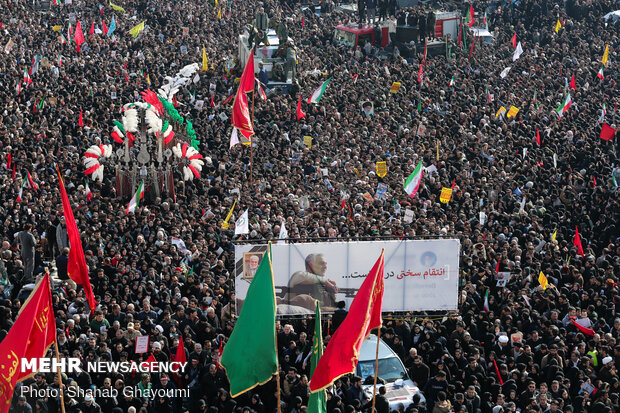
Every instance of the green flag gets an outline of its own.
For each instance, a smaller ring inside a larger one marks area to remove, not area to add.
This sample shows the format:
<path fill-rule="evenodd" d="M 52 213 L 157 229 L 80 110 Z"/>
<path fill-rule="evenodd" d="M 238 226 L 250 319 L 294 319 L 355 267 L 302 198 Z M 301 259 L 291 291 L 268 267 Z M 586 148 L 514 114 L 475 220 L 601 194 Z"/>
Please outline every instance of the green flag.
<path fill-rule="evenodd" d="M 315 328 L 313 342 L 313 350 L 311 361 L 310 378 L 312 376 L 320 358 L 323 354 L 322 332 L 321 323 L 321 316 L 319 302 L 317 299 L 316 304 L 316 311 Z M 326 413 L 326 395 L 325 390 L 321 390 L 310 394 L 308 404 L 307 413 Z"/>
<path fill-rule="evenodd" d="M 270 380 L 272 376 L 278 372 L 278 365 L 275 324 L 276 306 L 273 276 L 271 261 L 271 247 L 269 246 L 250 285 L 238 319 L 234 329 L 223 351 L 221 362 L 225 369 L 230 382 L 231 396 L 235 397 L 253 388 Z"/>

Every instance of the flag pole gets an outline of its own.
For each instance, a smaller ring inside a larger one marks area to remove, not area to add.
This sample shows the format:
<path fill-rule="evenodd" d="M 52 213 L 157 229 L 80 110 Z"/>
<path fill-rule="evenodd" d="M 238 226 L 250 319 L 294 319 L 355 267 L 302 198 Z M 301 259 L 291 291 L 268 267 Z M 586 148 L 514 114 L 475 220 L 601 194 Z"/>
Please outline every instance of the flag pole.
<path fill-rule="evenodd" d="M 372 406 L 371 413 L 375 413 L 376 391 L 377 382 L 378 368 L 378 364 L 379 348 L 381 332 L 381 326 L 379 326 L 378 329 L 377 335 L 376 356 L 375 360 L 374 379 L 373 393 Z"/>
<path fill-rule="evenodd" d="M 57 331 L 54 331 L 54 341 L 55 355 L 57 362 L 57 372 L 59 383 L 60 400 L 61 410 L 62 413 L 66 413 L 64 401 L 64 392 L 61 372 L 60 367 L 60 361 L 59 352 L 58 347 L 59 349 L 57 338 Z M 51 285 L 52 281 L 50 276 L 48 274 L 49 280 L 48 284 L 49 286 L 49 290 L 50 306 L 53 302 L 52 296 Z"/>
<path fill-rule="evenodd" d="M 281 394 L 280 375 L 279 371 L 280 367 L 278 357 L 276 357 L 277 365 L 276 381 L 277 391 L 277 413 L 281 413 Z M 275 331 L 275 345 L 276 355 L 277 356 L 278 351 L 278 344 L 277 331 Z M 268 249 L 268 258 L 271 260 L 271 242 L 269 242 Z M 276 313 L 277 311 L 277 302 L 276 304 Z M 275 322 L 274 324 L 274 330 L 275 330 Z M 273 271 L 272 276 L 273 278 Z M 271 267 L 271 261 L 270 265 Z"/>
<path fill-rule="evenodd" d="M 250 185 L 254 184 L 253 183 L 253 139 L 251 136 L 250 141 Z M 256 89 L 252 90 L 252 109 L 251 116 L 252 128 L 254 124 L 254 100 L 255 90 Z"/>

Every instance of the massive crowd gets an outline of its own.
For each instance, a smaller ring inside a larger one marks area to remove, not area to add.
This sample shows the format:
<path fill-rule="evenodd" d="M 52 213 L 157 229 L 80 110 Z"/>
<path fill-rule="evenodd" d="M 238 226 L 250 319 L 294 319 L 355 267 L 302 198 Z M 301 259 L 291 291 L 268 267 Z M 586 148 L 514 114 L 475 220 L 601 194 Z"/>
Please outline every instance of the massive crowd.
<path fill-rule="evenodd" d="M 339 11 L 318 15 L 302 11 L 296 2 L 263 1 L 264 10 L 275 23 L 285 19 L 296 48 L 298 85 L 285 94 L 270 93 L 267 101 L 256 100 L 253 180 L 248 147 L 229 148 L 230 124 L 216 115 L 231 112 L 223 102 L 234 90 L 239 64 L 230 73 L 226 64 L 237 59 L 237 38 L 257 11 L 257 1 L 124 1 L 124 12 L 82 0 L 51 6 L 51 12 L 34 10 L 30 1 L 0 0 L 0 163 L 6 164 L 9 153 L 17 170 L 0 168 L 1 271 L 0 284 L 0 338 L 9 330 L 24 299 L 19 290 L 47 270 L 65 281 L 68 244 L 54 164 L 60 166 L 79 226 L 99 310 L 90 319 L 82 290 L 68 281 L 53 291 L 60 353 L 89 360 L 168 359 L 183 344 L 191 366 L 180 378 L 161 374 L 67 374 L 62 381 L 65 388 L 190 388 L 190 398 L 82 397 L 64 393 L 67 412 L 150 412 L 273 413 L 276 409 L 275 380 L 232 400 L 225 375 L 217 366 L 218 349 L 234 329 L 234 226 L 224 231 L 220 226 L 240 189 L 236 215 L 249 208 L 251 240 L 275 239 L 284 221 L 291 241 L 328 237 L 344 240 L 418 236 L 454 236 L 461 239 L 459 312 L 449 317 L 408 317 L 386 321 L 385 340 L 401 357 L 427 402 L 413 401 L 407 412 L 610 412 L 619 411 L 620 320 L 616 310 L 620 269 L 618 150 L 614 140 L 599 140 L 600 118 L 614 127 L 620 97 L 616 67 L 620 25 L 602 17 L 620 6 L 611 0 L 475 2 L 478 21 L 486 12 L 494 43 L 476 42 L 473 52 L 454 43 L 451 54 L 428 57 L 421 87 L 418 81 L 423 45 L 400 44 L 382 50 L 372 47 L 346 48 L 332 44 L 333 26 L 350 17 Z M 153 90 L 183 65 L 201 61 L 203 44 L 210 63 L 197 84 L 178 92 L 179 111 L 192 119 L 201 143 L 200 152 L 211 159 L 201 175 L 173 198 L 140 205 L 134 214 L 126 214 L 127 200 L 116 199 L 113 173 L 101 183 L 88 182 L 95 198 L 86 201 L 81 156 L 92 143 L 113 143 L 109 134 L 122 104 L 134 101 L 150 80 Z M 303 362 L 311 348 L 314 320 L 300 319 L 279 322 L 282 411 L 299 413 L 307 409 L 309 365 Z M 328 393 L 328 413 L 350 413 L 368 408 L 355 379 L 344 377 Z M 60 412 L 59 398 L 18 397 L 16 392 L 11 411 Z M 328 76 L 332 80 L 319 106 L 303 106 L 308 116 L 297 122 L 295 109 L 300 91 L 305 99 Z M 87 39 L 80 53 L 58 39 L 73 18 L 81 21 Z M 402 189 L 402 182 L 419 161 L 437 172 L 427 173 L 413 200 Z M 113 13 L 118 27 L 115 36 L 86 35 L 92 22 L 109 24 Z M 59 388 L 57 376 L 39 373 L 19 386 Z M 29 87 L 15 88 L 38 54 L 42 59 Z M 135 355 L 135 336 L 150 335 L 151 351 Z M 210 84 L 215 84 L 214 107 L 194 108 L 192 97 L 208 101 Z M 21 203 L 16 200 L 27 169 L 39 190 L 24 188 Z M 556 110 L 569 90 L 574 104 L 559 120 Z M 495 117 L 501 105 L 521 108 L 516 118 Z M 470 4 L 437 2 L 435 9 L 467 11 Z M 497 287 L 495 277 L 498 268 L 513 273 L 506 287 Z M 451 202 L 439 203 L 440 190 L 456 181 Z M 525 51 L 514 63 L 511 40 L 515 32 Z M 366 0 L 366 8 L 393 11 L 394 3 Z M 144 19 L 148 28 L 135 40 L 127 31 Z M 421 5 L 395 12 L 400 15 L 427 16 Z M 368 200 L 381 182 L 390 187 L 385 198 Z M 610 50 L 603 81 L 597 77 L 606 44 Z M 375 174 L 375 161 L 387 161 L 388 175 L 381 179 Z M 182 238 L 190 252 L 185 257 L 171 242 L 171 237 Z M 583 258 L 572 244 L 577 226 L 585 252 Z M 498 333 L 523 333 L 522 341 L 511 343 Z M 542 270 L 552 285 L 543 291 L 537 279 Z M 373 101 L 374 115 L 363 114 L 361 103 Z M 576 329 L 573 319 L 594 330 L 593 336 Z M 394 80 L 403 84 L 397 94 L 388 93 Z M 303 146 L 303 136 L 313 136 L 312 149 Z M 404 222 L 405 209 L 413 210 L 413 222 Z M 485 291 L 489 290 L 489 312 L 483 310 Z M 211 210 L 216 217 L 203 220 L 203 209 Z M 299 204 L 302 196 L 309 196 L 309 208 Z M 576 91 L 565 85 L 575 75 Z M 85 126 L 77 125 L 82 110 Z M 499 76 L 510 65 L 508 76 Z"/>

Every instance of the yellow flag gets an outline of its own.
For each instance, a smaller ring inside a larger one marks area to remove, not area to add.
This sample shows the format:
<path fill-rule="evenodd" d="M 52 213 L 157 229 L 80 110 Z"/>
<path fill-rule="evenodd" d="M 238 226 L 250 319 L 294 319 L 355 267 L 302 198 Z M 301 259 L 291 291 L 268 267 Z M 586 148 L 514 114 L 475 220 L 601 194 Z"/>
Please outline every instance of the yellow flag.
<path fill-rule="evenodd" d="M 304 145 L 306 145 L 310 150 L 312 147 L 312 137 L 310 136 L 304 136 L 303 139 Z"/>
<path fill-rule="evenodd" d="M 135 38 L 137 38 L 141 31 L 144 30 L 146 21 L 143 21 L 137 25 L 130 30 L 129 33 Z"/>
<path fill-rule="evenodd" d="M 386 161 L 377 161 L 376 164 L 376 175 L 382 178 L 386 176 L 387 174 L 387 168 Z"/>
<path fill-rule="evenodd" d="M 208 59 L 207 59 L 205 46 L 203 44 L 202 57 L 202 70 L 206 72 L 208 69 Z"/>
<path fill-rule="evenodd" d="M 399 82 L 393 82 L 392 87 L 391 85 L 390 93 L 395 94 L 397 93 L 401 85 L 401 83 Z"/>
<path fill-rule="evenodd" d="M 109 5 L 116 11 L 118 11 L 124 13 L 127 11 L 122 7 L 115 4 L 113 4 L 110 0 Z"/>
<path fill-rule="evenodd" d="M 215 0 L 215 6 L 217 9 L 219 5 L 218 0 Z"/>
<path fill-rule="evenodd" d="M 237 199 L 235 199 L 233 205 L 230 210 L 227 216 L 223 222 L 222 225 L 222 229 L 228 229 L 229 227 L 229 221 L 231 217 L 233 212 L 236 205 Z"/>
<path fill-rule="evenodd" d="M 498 117 L 506 113 L 506 108 L 503 106 L 501 106 L 499 110 L 497 112 L 495 116 Z"/>
<path fill-rule="evenodd" d="M 562 26 L 559 20 L 559 17 L 556 24 L 554 31 L 555 29 L 555 31 L 557 34 Z"/>
<path fill-rule="evenodd" d="M 544 291 L 545 290 L 546 290 L 548 286 L 548 281 L 546 277 L 543 273 L 542 270 L 539 275 L 538 280 Z"/>
<path fill-rule="evenodd" d="M 603 57 L 602 58 L 602 63 L 605 67 L 606 66 L 608 59 L 609 50 L 609 46 L 607 44 L 606 46 Z"/>
<path fill-rule="evenodd" d="M 220 19 L 222 18 L 221 9 L 220 7 L 218 10 L 218 18 Z"/>
<path fill-rule="evenodd" d="M 556 241 L 557 233 L 557 228 L 552 235 L 551 238 L 554 241 Z"/>
<path fill-rule="evenodd" d="M 148 73 L 146 79 L 148 84 L 150 85 L 151 83 L 149 74 Z"/>
<path fill-rule="evenodd" d="M 446 203 L 446 204 L 450 201 L 453 190 L 452 188 L 443 187 L 440 196 L 440 202 L 442 203 Z"/>
<path fill-rule="evenodd" d="M 507 118 L 508 118 L 516 116 L 519 111 L 519 109 L 513 106 L 511 106 L 507 114 Z"/>
<path fill-rule="evenodd" d="M 439 160 L 439 141 L 437 138 L 436 143 L 436 158 L 438 162 Z"/>
<path fill-rule="evenodd" d="M 54 25 L 56 26 L 53 26 L 53 31 L 56 32 L 62 29 L 62 26 L 58 25 Z"/>

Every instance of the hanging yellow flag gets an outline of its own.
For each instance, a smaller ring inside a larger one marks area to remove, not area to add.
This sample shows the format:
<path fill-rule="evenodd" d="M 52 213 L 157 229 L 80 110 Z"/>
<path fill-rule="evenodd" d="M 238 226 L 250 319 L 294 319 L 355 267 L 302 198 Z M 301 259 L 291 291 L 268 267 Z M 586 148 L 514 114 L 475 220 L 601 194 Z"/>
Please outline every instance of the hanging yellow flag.
<path fill-rule="evenodd" d="M 149 85 L 151 84 L 150 77 L 148 73 L 146 79 L 146 80 Z"/>
<path fill-rule="evenodd" d="M 451 199 L 451 197 L 453 190 L 452 188 L 443 187 L 440 196 L 440 202 L 443 203 L 447 204 Z"/>
<path fill-rule="evenodd" d="M 605 67 L 608 61 L 609 47 L 607 44 L 606 46 L 603 57 L 602 58 L 602 63 Z"/>
<path fill-rule="evenodd" d="M 203 44 L 202 57 L 202 70 L 206 72 L 208 69 L 208 59 L 207 59 L 205 46 Z"/>
<path fill-rule="evenodd" d="M 548 281 L 546 277 L 543 273 L 542 270 L 539 275 L 538 280 L 544 291 L 545 290 L 546 290 L 548 286 Z"/>
<path fill-rule="evenodd" d="M 551 237 L 552 240 L 555 241 L 556 241 L 557 233 L 557 228 L 553 233 Z"/>
<path fill-rule="evenodd" d="M 221 9 L 220 7 L 218 10 L 218 18 L 220 19 L 222 18 Z"/>
<path fill-rule="evenodd" d="M 52 28 L 54 33 L 55 32 L 56 32 L 62 29 L 62 26 L 58 25 L 56 25 Z"/>
<path fill-rule="evenodd" d="M 497 112 L 495 116 L 498 117 L 505 114 L 506 112 L 506 108 L 503 106 L 501 106 L 499 110 Z"/>
<path fill-rule="evenodd" d="M 439 141 L 437 138 L 436 143 L 436 160 L 439 161 Z"/>
<path fill-rule="evenodd" d="M 222 229 L 228 229 L 229 227 L 229 221 L 231 217 L 233 212 L 236 205 L 237 199 L 235 199 L 233 205 L 230 210 L 227 216 L 223 222 L 222 225 Z"/>
<path fill-rule="evenodd" d="M 376 170 L 377 176 L 381 177 L 382 178 L 386 176 L 387 172 L 387 166 L 385 161 L 380 161 L 376 162 Z"/>
<path fill-rule="evenodd" d="M 215 6 L 217 9 L 219 5 L 218 0 L 215 0 Z"/>
<path fill-rule="evenodd" d="M 392 87 L 391 85 L 390 93 L 396 94 L 398 91 L 401 85 L 401 83 L 399 82 L 393 82 Z"/>
<path fill-rule="evenodd" d="M 124 13 L 127 11 L 122 7 L 115 4 L 113 4 L 110 0 L 109 5 L 116 11 L 118 11 Z"/>
<path fill-rule="evenodd" d="M 143 31 L 145 28 L 145 24 L 146 20 L 144 21 L 143 21 L 131 29 L 129 32 L 134 38 L 137 38 L 141 31 Z"/>
<path fill-rule="evenodd" d="M 557 34 L 562 26 L 559 20 L 559 17 L 556 24 L 554 31 L 555 29 L 555 31 Z"/>
<path fill-rule="evenodd" d="M 519 111 L 519 109 L 514 106 L 511 106 L 507 114 L 507 118 L 510 118 L 516 116 Z"/>
<path fill-rule="evenodd" d="M 304 144 L 310 149 L 312 148 L 312 137 L 310 136 L 304 136 L 303 139 Z"/>
<path fill-rule="evenodd" d="M 354 171 L 356 174 L 358 178 L 362 178 L 361 177 L 359 170 L 355 167 L 354 168 L 353 167 Z"/>

